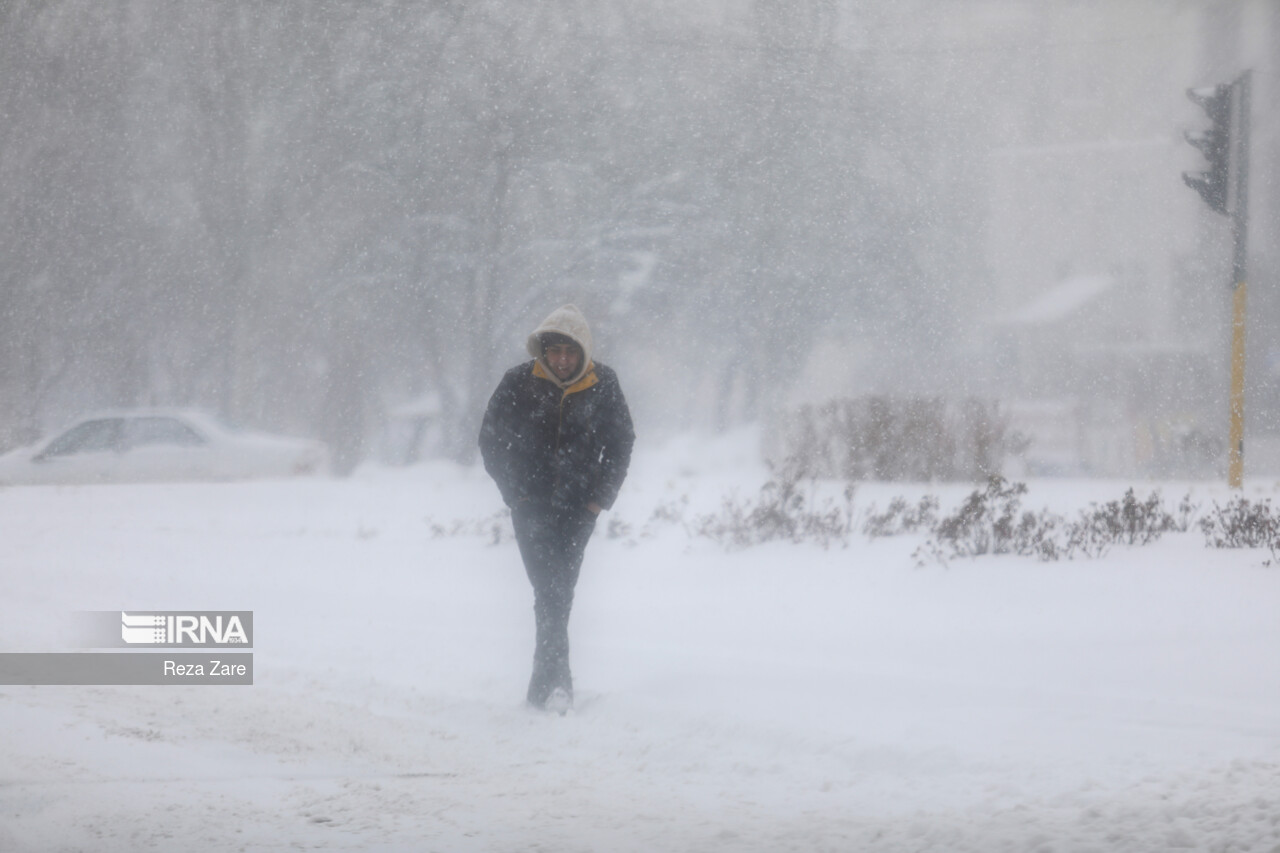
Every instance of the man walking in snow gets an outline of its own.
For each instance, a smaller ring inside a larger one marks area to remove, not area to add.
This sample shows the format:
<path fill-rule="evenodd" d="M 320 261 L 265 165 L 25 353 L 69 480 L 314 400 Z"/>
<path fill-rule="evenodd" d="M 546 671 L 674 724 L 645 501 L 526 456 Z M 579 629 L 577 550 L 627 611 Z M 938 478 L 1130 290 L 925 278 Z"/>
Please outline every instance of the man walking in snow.
<path fill-rule="evenodd" d="M 613 369 L 592 360 L 592 339 L 586 319 L 576 306 L 566 305 L 551 313 L 528 338 L 527 349 L 533 360 L 508 369 L 489 401 L 478 440 L 486 470 L 492 476 L 511 511 L 517 542 L 534 594 L 536 637 L 533 671 L 527 695 L 529 705 L 565 712 L 572 704 L 573 687 L 569 663 L 568 620 L 584 551 L 600 510 L 611 508 L 627 472 L 635 436 L 629 410 Z"/>

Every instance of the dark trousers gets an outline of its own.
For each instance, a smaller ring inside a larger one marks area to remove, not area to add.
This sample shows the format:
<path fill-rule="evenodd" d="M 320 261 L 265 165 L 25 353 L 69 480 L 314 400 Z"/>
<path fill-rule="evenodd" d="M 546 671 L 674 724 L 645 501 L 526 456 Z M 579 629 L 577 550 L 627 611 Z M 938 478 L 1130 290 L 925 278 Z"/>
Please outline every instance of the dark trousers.
<path fill-rule="evenodd" d="M 526 700 L 533 705 L 542 706 L 555 688 L 562 688 L 572 697 L 572 678 L 569 662 L 568 621 L 585 548 L 595 525 L 595 515 L 586 509 L 556 509 L 545 505 L 522 503 L 513 508 L 512 517 L 516 538 L 528 577 L 533 587 L 536 635 L 533 671 Z"/>

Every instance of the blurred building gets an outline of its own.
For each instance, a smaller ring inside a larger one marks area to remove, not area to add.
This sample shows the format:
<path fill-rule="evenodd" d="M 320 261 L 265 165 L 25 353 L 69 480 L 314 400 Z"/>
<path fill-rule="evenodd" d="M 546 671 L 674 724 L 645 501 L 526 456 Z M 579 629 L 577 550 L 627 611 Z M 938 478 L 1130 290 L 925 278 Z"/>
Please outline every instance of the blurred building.
<path fill-rule="evenodd" d="M 1226 471 L 1232 247 L 1229 220 L 1209 210 L 1180 175 L 1204 168 L 1202 157 L 1184 138 L 1184 132 L 1206 127 L 1209 119 L 1186 96 L 1187 88 L 1224 83 L 1253 68 L 1249 329 L 1246 401 L 1246 475 L 1280 474 L 1280 268 L 1280 4 L 1272 0 L 962 0 L 881 4 L 846 0 L 839 30 L 844 43 L 866 55 L 875 80 L 888 80 L 906 95 L 904 108 L 921 115 L 955 103 L 934 128 L 947 142 L 922 169 L 976 172 L 970 216 L 977 224 L 948 220 L 945 231 L 975 240 L 956 240 L 939 263 L 949 270 L 959 339 L 926 379 L 905 374 L 857 335 L 831 331 L 832 340 L 815 349 L 790 396 L 793 405 L 831 396 L 833 362 L 844 365 L 837 384 L 843 394 L 972 394 L 999 401 L 1013 417 L 1013 428 L 1032 437 L 1026 471 L 1068 475 L 1217 477 Z M 935 196 L 935 211 L 945 217 L 946 202 Z M 944 183 L 934 173 L 929 192 Z"/>
<path fill-rule="evenodd" d="M 1208 124 L 1202 112 L 1184 96 L 1186 88 L 1228 82 L 1247 68 L 1254 68 L 1250 357 L 1247 403 L 1246 472 L 1252 474 L 1280 472 L 1269 434 L 1278 433 L 1275 282 L 1276 239 L 1280 226 L 1277 192 L 1277 82 L 1280 72 L 1280 4 L 1273 2 L 1168 3 L 1161 0 L 1080 0 L 1036 5 L 1034 15 L 1022 15 L 1020 67 L 1010 70 L 989 105 L 992 117 L 985 248 L 991 292 L 975 306 L 974 346 L 984 359 L 991 392 L 1010 402 L 1017 423 L 1034 440 L 1028 457 L 1033 469 L 1095 475 L 1214 476 L 1226 437 L 1231 247 L 1228 220 L 1211 212 L 1181 179 L 1181 172 L 1201 168 L 1201 160 L 1181 133 Z"/>

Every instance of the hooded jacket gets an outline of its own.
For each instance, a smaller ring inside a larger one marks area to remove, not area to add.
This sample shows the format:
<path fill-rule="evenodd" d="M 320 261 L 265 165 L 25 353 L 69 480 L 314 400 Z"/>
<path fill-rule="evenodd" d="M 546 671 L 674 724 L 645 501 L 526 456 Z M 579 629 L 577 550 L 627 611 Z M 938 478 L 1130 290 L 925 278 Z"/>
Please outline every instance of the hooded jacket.
<path fill-rule="evenodd" d="M 507 370 L 487 405 L 478 441 L 486 470 L 493 477 L 508 507 L 524 502 L 585 511 L 591 501 L 606 509 L 611 508 L 626 475 L 634 442 L 633 421 L 614 370 L 592 359 L 592 338 L 585 318 L 577 307 L 568 304 L 551 313 L 530 335 L 526 346 L 534 359 Z M 583 350 L 582 363 L 575 374 L 562 382 L 543 359 L 541 337 L 548 333 L 557 333 L 573 339 Z"/>
<path fill-rule="evenodd" d="M 527 351 L 541 366 L 551 379 L 563 388 L 567 388 L 579 381 L 590 371 L 593 342 L 589 327 L 583 314 L 575 305 L 569 304 L 555 310 L 529 335 L 526 345 Z M 576 342 L 583 351 L 583 357 L 578 371 L 566 380 L 559 380 L 551 369 L 543 354 L 542 336 L 550 333 L 556 333 L 570 338 Z"/>

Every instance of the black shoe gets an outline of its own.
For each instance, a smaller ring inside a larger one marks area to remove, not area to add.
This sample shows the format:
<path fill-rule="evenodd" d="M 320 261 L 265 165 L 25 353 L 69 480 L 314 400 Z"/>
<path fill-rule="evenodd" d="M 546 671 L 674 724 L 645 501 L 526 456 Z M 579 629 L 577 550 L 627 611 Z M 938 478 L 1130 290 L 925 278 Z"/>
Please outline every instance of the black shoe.
<path fill-rule="evenodd" d="M 547 698 L 543 705 L 544 710 L 555 712 L 562 716 L 566 715 L 572 708 L 573 704 L 572 695 L 563 688 L 556 687 Z"/>

